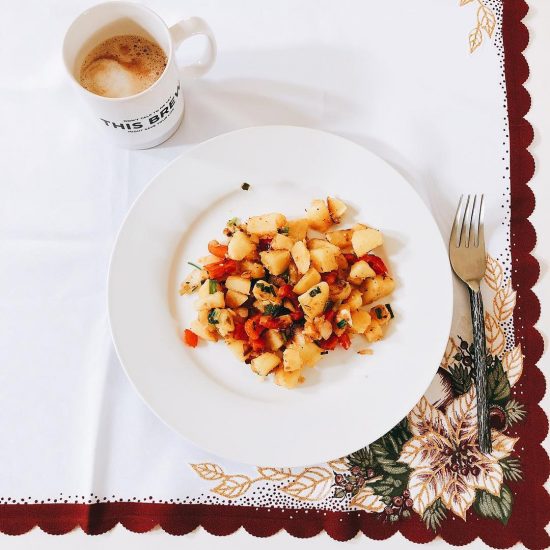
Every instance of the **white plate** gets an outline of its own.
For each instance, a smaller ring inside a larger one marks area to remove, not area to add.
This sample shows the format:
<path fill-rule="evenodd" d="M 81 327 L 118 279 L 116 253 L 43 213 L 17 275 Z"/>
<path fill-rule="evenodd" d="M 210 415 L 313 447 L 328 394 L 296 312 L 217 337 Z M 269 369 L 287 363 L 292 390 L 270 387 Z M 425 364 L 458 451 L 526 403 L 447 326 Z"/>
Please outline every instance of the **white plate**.
<path fill-rule="evenodd" d="M 141 396 L 156 414 L 181 435 L 210 452 L 244 463 L 274 466 L 306 465 L 341 457 L 372 442 L 400 421 L 421 397 L 436 372 L 448 338 L 452 311 L 452 281 L 446 249 L 433 217 L 408 183 L 385 162 L 356 144 L 336 136 L 311 129 L 279 126 L 244 129 L 211 139 L 176 159 L 150 183 L 131 209 L 121 229 L 111 258 L 108 304 L 114 342 L 125 371 Z M 224 344 L 203 343 L 195 349 L 187 348 L 179 336 L 196 316 L 193 306 L 194 297 L 179 297 L 178 285 L 191 268 L 187 263 L 205 255 L 208 241 L 222 236 L 225 221 L 278 210 L 291 217 L 300 217 L 313 198 L 323 198 L 330 194 L 342 198 L 351 208 L 345 224 L 362 221 L 383 230 L 385 241 L 384 255 L 398 284 L 391 301 L 396 316 L 385 340 L 372 345 L 372 357 L 339 350 L 324 357 L 316 367 L 307 371 L 305 384 L 291 391 L 279 387 L 270 379 L 262 383 L 246 364 L 239 363 Z M 250 182 L 250 190 L 242 191 L 241 183 Z"/>

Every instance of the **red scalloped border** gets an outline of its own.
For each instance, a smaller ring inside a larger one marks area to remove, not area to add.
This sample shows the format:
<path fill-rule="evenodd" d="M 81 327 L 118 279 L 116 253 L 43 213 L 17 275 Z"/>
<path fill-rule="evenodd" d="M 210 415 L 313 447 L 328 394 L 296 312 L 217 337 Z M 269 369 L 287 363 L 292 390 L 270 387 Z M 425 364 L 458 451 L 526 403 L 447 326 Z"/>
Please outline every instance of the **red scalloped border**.
<path fill-rule="evenodd" d="M 506 83 L 508 103 L 510 150 L 512 280 L 518 295 L 514 323 L 516 337 L 521 341 L 525 357 L 522 384 L 529 398 L 527 422 L 517 430 L 524 448 L 521 454 L 523 463 L 537 466 L 524 469 L 524 481 L 510 484 L 515 496 L 514 511 L 506 527 L 469 513 L 467 521 L 445 521 L 439 536 L 452 545 L 464 545 L 479 538 L 494 548 L 508 548 L 520 541 L 529 549 L 537 550 L 550 547 L 550 538 L 544 528 L 550 520 L 550 497 L 543 486 L 550 472 L 550 461 L 541 444 L 548 430 L 548 421 L 539 403 L 545 393 L 545 378 L 536 365 L 543 352 L 543 339 L 534 326 L 540 316 L 540 304 L 532 289 L 539 276 L 539 264 L 531 254 L 536 242 L 536 233 L 528 218 L 535 208 L 535 197 L 528 184 L 534 172 L 534 161 L 527 149 L 533 138 L 533 129 L 524 117 L 530 107 L 530 96 L 523 86 L 529 74 L 528 65 L 522 53 L 529 42 L 529 33 L 522 21 L 528 11 L 526 0 L 504 0 L 503 31 Z M 268 537 L 283 529 L 293 536 L 303 538 L 311 537 L 324 530 L 333 538 L 340 541 L 349 540 L 360 531 L 370 538 L 377 540 L 387 539 L 399 530 L 409 541 L 426 544 L 437 536 L 425 528 L 418 515 L 396 525 L 382 522 L 377 515 L 360 512 L 334 512 L 319 510 L 288 510 L 222 505 L 108 502 L 92 504 L 0 504 L 0 532 L 12 535 L 24 534 L 36 526 L 50 534 L 64 534 L 79 526 L 88 534 L 95 535 L 110 531 L 117 523 L 134 532 L 146 532 L 159 525 L 167 532 L 174 535 L 185 535 L 200 526 L 213 535 L 229 535 L 241 527 L 254 536 Z"/>

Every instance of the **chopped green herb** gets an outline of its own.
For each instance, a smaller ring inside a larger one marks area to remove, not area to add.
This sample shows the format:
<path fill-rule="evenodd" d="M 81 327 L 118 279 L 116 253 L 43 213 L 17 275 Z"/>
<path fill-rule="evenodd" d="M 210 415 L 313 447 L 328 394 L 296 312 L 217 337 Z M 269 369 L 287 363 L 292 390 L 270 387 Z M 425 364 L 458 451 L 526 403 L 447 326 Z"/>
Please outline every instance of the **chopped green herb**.
<path fill-rule="evenodd" d="M 394 314 L 390 304 L 385 304 L 385 306 L 390 314 L 390 316 L 393 320 L 394 317 Z"/>
<path fill-rule="evenodd" d="M 341 329 L 347 326 L 348 324 L 347 320 L 343 319 L 337 322 L 337 327 Z"/>
<path fill-rule="evenodd" d="M 213 294 L 216 292 L 217 292 L 218 287 L 217 285 L 217 281 L 212 279 L 209 279 L 209 294 Z"/>
<path fill-rule="evenodd" d="M 286 235 L 290 234 L 289 233 L 289 226 L 285 226 L 283 227 L 278 229 L 278 233 Z"/>
<path fill-rule="evenodd" d="M 245 182 L 241 186 L 242 189 L 246 191 L 249 190 L 250 186 L 251 185 Z"/>
<path fill-rule="evenodd" d="M 276 292 L 273 286 L 264 284 L 265 283 L 258 282 L 260 283 L 257 283 L 258 288 L 264 292 L 272 294 L 274 297 L 276 294 Z"/>
<path fill-rule="evenodd" d="M 239 219 L 236 217 L 232 217 L 227 223 L 228 226 L 235 226 L 239 224 Z"/>
<path fill-rule="evenodd" d="M 209 325 L 210 324 L 218 324 L 219 322 L 218 317 L 218 313 L 219 313 L 217 309 L 213 309 L 208 313 L 208 317 L 207 317 Z"/>
<path fill-rule="evenodd" d="M 202 270 L 202 267 L 192 262 L 186 262 L 195 268 L 201 270 Z"/>
<path fill-rule="evenodd" d="M 309 293 L 310 297 L 314 297 L 319 294 L 321 293 L 321 291 L 319 287 L 314 287 Z"/>
<path fill-rule="evenodd" d="M 375 313 L 377 317 L 378 320 L 382 319 L 382 312 L 381 308 L 377 307 L 376 309 L 375 307 Z"/>
<path fill-rule="evenodd" d="M 277 304 L 267 304 L 264 309 L 264 313 L 265 315 L 269 315 L 275 317 L 281 316 L 290 313 L 289 309 L 281 305 Z"/>

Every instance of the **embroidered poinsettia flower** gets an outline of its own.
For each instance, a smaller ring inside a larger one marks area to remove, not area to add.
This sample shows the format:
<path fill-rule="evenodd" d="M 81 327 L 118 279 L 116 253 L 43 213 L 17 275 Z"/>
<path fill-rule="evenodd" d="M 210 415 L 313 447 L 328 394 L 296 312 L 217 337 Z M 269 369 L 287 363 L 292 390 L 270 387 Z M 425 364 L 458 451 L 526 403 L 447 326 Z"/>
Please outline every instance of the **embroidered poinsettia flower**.
<path fill-rule="evenodd" d="M 443 412 L 434 407 L 423 397 L 409 415 L 409 424 L 413 437 L 403 446 L 399 461 L 407 463 L 412 470 L 408 487 L 413 503 L 413 510 L 422 515 L 427 508 L 439 499 L 448 510 L 465 520 L 467 511 L 474 502 L 477 488 L 499 497 L 503 480 L 503 470 L 498 461 L 510 455 L 518 438 L 511 438 L 496 430 L 492 430 L 492 454 L 486 455 L 480 451 L 477 439 L 477 411 L 475 393 L 473 387 L 469 392 L 453 400 Z"/>

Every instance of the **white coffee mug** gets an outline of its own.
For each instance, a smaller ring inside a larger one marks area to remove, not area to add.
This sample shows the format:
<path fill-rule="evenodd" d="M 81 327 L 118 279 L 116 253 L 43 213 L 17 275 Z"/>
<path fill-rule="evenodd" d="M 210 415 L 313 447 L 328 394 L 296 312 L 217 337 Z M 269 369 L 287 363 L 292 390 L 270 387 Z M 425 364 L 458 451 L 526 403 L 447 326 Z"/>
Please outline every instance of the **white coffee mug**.
<path fill-rule="evenodd" d="M 113 1 L 97 5 L 85 11 L 69 27 L 63 43 L 63 59 L 70 78 L 78 91 L 90 108 L 96 124 L 103 136 L 126 148 L 139 149 L 154 147 L 169 138 L 178 127 L 183 117 L 184 103 L 180 79 L 195 78 L 205 74 L 213 65 L 216 55 L 216 43 L 211 30 L 205 21 L 197 17 L 187 18 L 168 28 L 164 21 L 151 9 L 136 3 L 120 1 Z M 138 35 L 157 43 L 164 51 L 167 57 L 166 67 L 160 77 L 148 88 L 139 93 L 127 97 L 111 98 L 94 94 L 79 84 L 79 73 L 84 59 L 93 47 L 113 36 L 127 34 Z M 195 64 L 179 70 L 175 61 L 174 51 L 185 39 L 198 34 L 207 36 L 207 47 L 202 59 Z"/>

